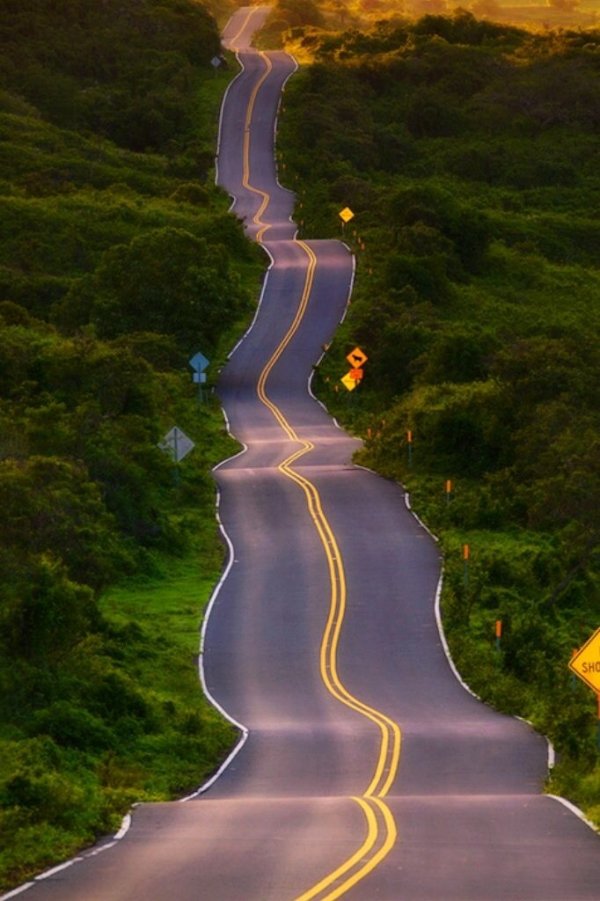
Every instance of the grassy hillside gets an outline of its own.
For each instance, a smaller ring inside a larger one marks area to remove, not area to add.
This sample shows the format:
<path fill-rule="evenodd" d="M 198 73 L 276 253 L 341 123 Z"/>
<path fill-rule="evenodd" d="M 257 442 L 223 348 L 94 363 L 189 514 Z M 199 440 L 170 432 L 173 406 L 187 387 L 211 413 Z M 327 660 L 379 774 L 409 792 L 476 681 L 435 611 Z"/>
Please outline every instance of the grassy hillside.
<path fill-rule="evenodd" d="M 233 735 L 201 698 L 197 673 L 198 633 L 203 607 L 223 561 L 216 526 L 210 465 L 233 451 L 215 401 L 207 396 L 200 406 L 187 361 L 199 349 L 216 364 L 250 313 L 264 263 L 228 210 L 229 198 L 213 187 L 212 168 L 220 96 L 233 73 L 232 62 L 215 73 L 210 61 L 220 47 L 216 24 L 200 5 L 184 0 L 55 3 L 50 0 L 0 0 L 0 36 L 0 462 L 0 774 L 0 887 L 8 887 L 113 828 L 134 800 L 174 797 L 197 786 L 230 748 Z M 194 439 L 197 447 L 176 470 L 157 443 L 175 423 Z"/>
<path fill-rule="evenodd" d="M 445 553 L 444 623 L 458 666 L 473 688 L 496 707 L 531 718 L 556 744 L 561 759 L 551 786 L 570 795 L 600 821 L 600 775 L 595 696 L 568 673 L 570 654 L 598 627 L 600 510 L 599 356 L 598 257 L 600 180 L 596 163 L 600 119 L 599 32 L 536 35 L 483 22 L 461 11 L 452 17 L 428 16 L 416 22 L 383 21 L 368 32 L 329 33 L 302 25 L 293 33 L 296 44 L 305 41 L 316 61 L 295 78 L 287 91 L 280 144 L 290 185 L 299 192 L 297 215 L 306 235 L 343 236 L 358 253 L 357 285 L 349 315 L 320 369 L 315 385 L 330 409 L 367 438 L 360 461 L 408 485 L 414 506 L 440 536 Z M 357 343 L 369 357 L 362 386 L 349 396 L 339 380 L 348 368 L 344 355 Z M 347 205 L 356 213 L 344 229 L 337 213 Z M 495 640 L 495 621 L 504 623 L 499 648 Z M 463 545 L 471 548 L 468 564 L 463 561 Z"/>

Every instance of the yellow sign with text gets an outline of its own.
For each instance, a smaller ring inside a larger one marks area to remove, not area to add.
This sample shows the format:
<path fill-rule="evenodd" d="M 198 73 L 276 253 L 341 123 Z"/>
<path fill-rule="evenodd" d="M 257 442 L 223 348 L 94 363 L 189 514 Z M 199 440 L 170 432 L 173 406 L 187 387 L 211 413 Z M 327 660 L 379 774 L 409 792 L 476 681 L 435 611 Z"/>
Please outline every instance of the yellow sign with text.
<path fill-rule="evenodd" d="M 584 645 L 579 650 L 575 652 L 569 664 L 570 669 L 591 688 L 600 695 L 600 627 L 592 635 Z"/>

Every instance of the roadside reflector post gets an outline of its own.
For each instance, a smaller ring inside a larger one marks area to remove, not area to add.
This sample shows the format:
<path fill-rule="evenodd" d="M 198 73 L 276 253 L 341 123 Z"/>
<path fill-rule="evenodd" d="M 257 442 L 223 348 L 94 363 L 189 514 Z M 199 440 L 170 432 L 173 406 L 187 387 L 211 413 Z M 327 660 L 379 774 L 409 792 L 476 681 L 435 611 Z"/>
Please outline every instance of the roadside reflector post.
<path fill-rule="evenodd" d="M 448 479 L 445 483 L 446 504 L 449 505 L 451 496 L 453 489 L 453 485 L 452 481 Z"/>
<path fill-rule="evenodd" d="M 407 435 L 408 459 L 408 463 L 409 467 L 412 466 L 412 452 L 413 438 L 413 434 L 412 430 L 407 430 L 406 437 Z"/>
<path fill-rule="evenodd" d="M 462 549 L 463 565 L 463 577 L 465 588 L 468 584 L 469 574 L 468 572 L 470 553 L 470 548 L 468 544 L 464 544 Z"/>
<path fill-rule="evenodd" d="M 495 641 L 496 649 L 500 651 L 500 644 L 502 636 L 502 620 L 496 620 L 495 625 Z"/>

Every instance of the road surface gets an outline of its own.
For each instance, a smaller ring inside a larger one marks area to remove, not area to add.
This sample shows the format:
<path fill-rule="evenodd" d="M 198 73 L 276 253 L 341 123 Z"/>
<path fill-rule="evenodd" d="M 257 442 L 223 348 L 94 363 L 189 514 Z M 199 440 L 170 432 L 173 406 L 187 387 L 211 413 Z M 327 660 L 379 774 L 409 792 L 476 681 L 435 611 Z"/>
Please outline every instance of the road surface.
<path fill-rule="evenodd" d="M 339 429 L 307 391 L 308 376 L 344 312 L 352 284 L 352 258 L 338 241 L 294 241 L 293 196 L 277 183 L 273 159 L 274 124 L 280 92 L 295 65 L 286 54 L 251 51 L 249 42 L 265 13 L 257 7 L 235 13 L 223 40 L 239 52 L 245 70 L 230 87 L 223 110 L 217 180 L 231 193 L 249 234 L 264 245 L 272 260 L 256 321 L 223 370 L 219 390 L 232 430 L 248 449 L 218 469 L 222 520 L 232 545 L 231 567 L 215 601 L 204 639 L 204 674 L 208 691 L 232 718 L 249 730 L 246 742 L 210 789 L 185 803 L 145 804 L 135 811 L 131 828 L 119 842 L 32 884 L 32 896 L 59 901 L 163 901 L 287 901 L 344 897 L 358 901 L 584 901 L 600 899 L 600 839 L 562 803 L 541 794 L 548 754 L 546 742 L 523 723 L 491 711 L 464 689 L 450 669 L 436 621 L 435 602 L 441 568 L 436 544 L 407 509 L 401 488 L 350 463 L 357 442 Z"/>

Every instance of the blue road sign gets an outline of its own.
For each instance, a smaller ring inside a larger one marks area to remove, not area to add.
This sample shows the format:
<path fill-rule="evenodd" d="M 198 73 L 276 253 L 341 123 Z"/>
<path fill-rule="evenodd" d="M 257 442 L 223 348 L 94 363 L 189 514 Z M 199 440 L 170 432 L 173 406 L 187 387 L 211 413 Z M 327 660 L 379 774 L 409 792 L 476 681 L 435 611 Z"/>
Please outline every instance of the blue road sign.
<path fill-rule="evenodd" d="M 189 365 L 197 372 L 202 373 L 208 366 L 210 362 L 201 352 L 197 352 L 189 361 Z"/>

